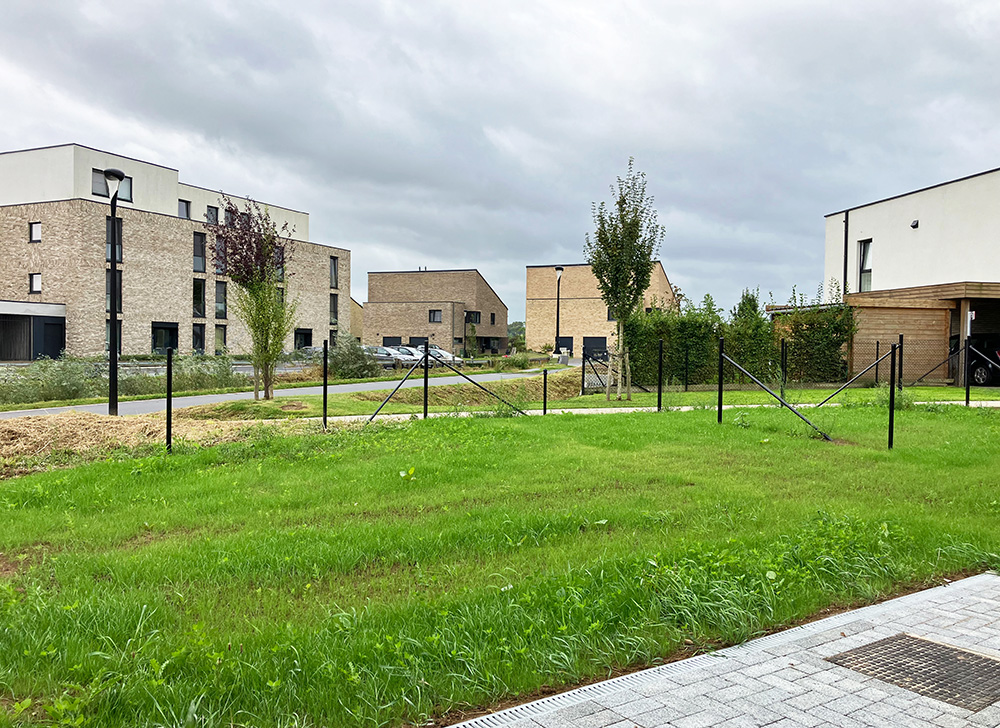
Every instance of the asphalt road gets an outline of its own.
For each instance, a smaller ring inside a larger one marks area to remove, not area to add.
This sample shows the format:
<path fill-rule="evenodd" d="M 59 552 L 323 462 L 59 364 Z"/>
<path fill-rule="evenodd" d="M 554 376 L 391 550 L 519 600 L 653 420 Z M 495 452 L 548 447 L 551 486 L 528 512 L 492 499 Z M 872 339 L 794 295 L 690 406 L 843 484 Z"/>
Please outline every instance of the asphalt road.
<path fill-rule="evenodd" d="M 107 403 L 0 412 L 0 419 L 53 414 L 71 411 L 107 414 Z M 175 397 L 173 401 L 175 408 L 253 398 L 253 391 L 246 392 Z M 120 401 L 119 406 L 119 415 L 150 414 L 165 411 L 167 401 L 163 398 L 131 401 Z M 331 394 L 338 393 L 392 389 L 397 384 L 393 380 L 350 384 L 330 385 L 327 390 Z M 480 374 L 469 375 L 471 379 L 477 382 L 489 382 L 538 375 L 537 370 L 527 372 Z M 322 395 L 322 386 L 274 390 L 275 396 Z M 465 381 L 461 376 L 429 378 L 429 386 L 461 384 Z M 403 384 L 403 388 L 422 387 L 422 378 L 414 376 Z"/>

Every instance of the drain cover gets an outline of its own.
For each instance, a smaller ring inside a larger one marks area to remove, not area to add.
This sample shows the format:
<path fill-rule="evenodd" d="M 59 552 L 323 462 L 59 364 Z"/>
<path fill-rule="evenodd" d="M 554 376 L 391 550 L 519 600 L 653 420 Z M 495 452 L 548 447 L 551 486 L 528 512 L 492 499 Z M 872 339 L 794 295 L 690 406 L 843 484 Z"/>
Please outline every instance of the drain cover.
<path fill-rule="evenodd" d="M 1000 661 L 965 650 L 901 633 L 828 658 L 828 661 L 912 691 L 971 711 L 977 711 L 1000 699 Z"/>

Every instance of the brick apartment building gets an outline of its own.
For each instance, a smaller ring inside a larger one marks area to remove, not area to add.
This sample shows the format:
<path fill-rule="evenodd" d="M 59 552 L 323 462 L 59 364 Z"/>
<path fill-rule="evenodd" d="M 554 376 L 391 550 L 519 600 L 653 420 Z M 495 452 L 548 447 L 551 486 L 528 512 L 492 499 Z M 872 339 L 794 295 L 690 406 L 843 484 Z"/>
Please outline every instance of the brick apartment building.
<path fill-rule="evenodd" d="M 370 345 L 420 345 L 428 341 L 456 354 L 466 353 L 505 353 L 507 349 L 507 307 L 477 269 L 461 270 L 431 270 L 396 272 L 369 272 L 368 277 L 368 300 L 364 303 L 363 342 Z"/>
<path fill-rule="evenodd" d="M 103 169 L 120 168 L 126 176 L 119 191 L 118 215 L 121 227 L 119 321 L 122 354 L 148 354 L 171 346 L 181 352 L 246 351 L 250 342 L 245 327 L 233 316 L 231 282 L 212 265 L 213 242 L 202 223 L 219 217 L 219 192 L 179 182 L 175 169 L 73 144 L 0 153 L 0 240 L 5 254 L 0 258 L 0 360 L 23 360 L 45 355 L 97 355 L 106 351 L 110 330 L 111 241 L 110 202 Z M 342 321 L 345 335 L 350 323 L 350 252 L 309 241 L 309 215 L 268 203 L 267 210 L 279 228 L 287 222 L 294 231 L 294 253 L 286 272 L 286 296 L 298 301 L 294 330 L 285 347 L 319 346 L 325 338 L 335 339 Z"/>
<path fill-rule="evenodd" d="M 616 332 L 616 326 L 601 295 L 597 279 L 587 263 L 559 265 L 526 266 L 526 345 L 529 350 L 540 351 L 546 346 L 569 350 L 578 356 L 585 347 L 588 352 L 606 351 Z M 673 306 L 677 301 L 661 262 L 656 260 L 644 298 L 644 306 L 662 308 Z M 559 340 L 555 341 L 557 290 L 559 302 Z M 557 267 L 564 269 L 557 287 Z"/>

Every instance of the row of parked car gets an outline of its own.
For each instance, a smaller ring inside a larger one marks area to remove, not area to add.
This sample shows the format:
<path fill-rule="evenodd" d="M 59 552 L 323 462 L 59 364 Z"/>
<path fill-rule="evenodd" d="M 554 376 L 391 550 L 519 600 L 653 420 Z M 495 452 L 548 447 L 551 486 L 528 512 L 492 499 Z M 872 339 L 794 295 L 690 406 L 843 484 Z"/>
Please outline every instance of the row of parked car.
<path fill-rule="evenodd" d="M 364 350 L 376 359 L 380 365 L 387 369 L 398 367 L 404 367 L 408 368 L 418 363 L 423 363 L 424 357 L 424 347 L 400 346 L 391 347 L 379 346 L 362 346 Z M 461 366 L 464 361 L 460 358 L 434 344 L 430 344 L 430 358 L 428 363 L 430 367 L 444 366 L 444 362 L 453 366 Z"/>

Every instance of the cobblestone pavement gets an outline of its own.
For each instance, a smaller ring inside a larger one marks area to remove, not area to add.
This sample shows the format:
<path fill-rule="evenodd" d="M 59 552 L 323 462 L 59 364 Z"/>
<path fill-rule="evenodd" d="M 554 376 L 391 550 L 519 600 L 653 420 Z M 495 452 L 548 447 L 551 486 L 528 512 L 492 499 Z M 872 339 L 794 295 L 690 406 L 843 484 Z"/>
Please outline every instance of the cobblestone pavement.
<path fill-rule="evenodd" d="M 678 728 L 742 727 L 809 728 L 824 726 L 855 728 L 894 726 L 934 728 L 1000 726 L 1000 702 L 973 712 L 830 663 L 825 658 L 903 633 L 1000 659 L 1000 575 L 987 573 L 839 615 L 722 650 L 599 683 L 463 723 L 464 728 L 652 728 L 667 726 Z"/>

